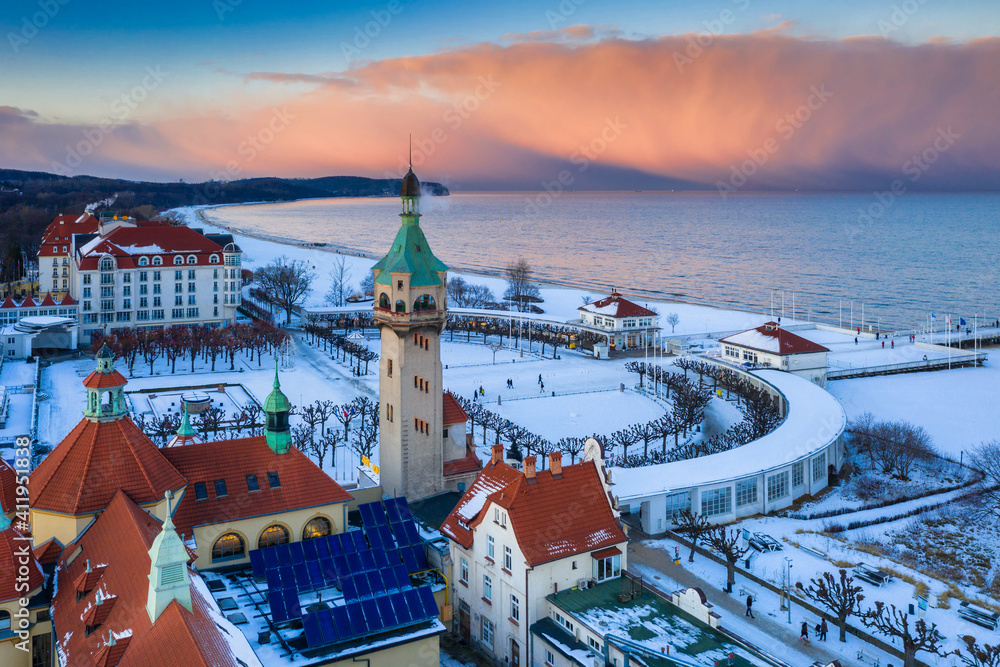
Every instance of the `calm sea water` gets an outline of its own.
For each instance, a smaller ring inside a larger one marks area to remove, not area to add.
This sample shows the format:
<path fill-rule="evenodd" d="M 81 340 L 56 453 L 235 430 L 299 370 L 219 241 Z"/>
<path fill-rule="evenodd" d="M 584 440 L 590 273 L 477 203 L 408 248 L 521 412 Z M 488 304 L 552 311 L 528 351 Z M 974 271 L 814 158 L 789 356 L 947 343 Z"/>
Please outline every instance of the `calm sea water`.
<path fill-rule="evenodd" d="M 536 193 L 473 193 L 422 199 L 422 226 L 437 255 L 453 269 L 498 274 L 509 260 L 524 256 L 542 281 L 603 291 L 615 286 L 625 291 L 694 302 L 766 310 L 784 294 L 786 315 L 790 315 L 793 291 L 797 314 L 837 322 L 842 304 L 845 323 L 853 299 L 856 321 L 863 302 L 866 320 L 900 328 L 919 327 L 932 312 L 970 319 L 975 312 L 994 320 L 1000 317 L 1000 193 L 906 194 L 884 205 L 872 194 L 746 193 L 722 198 L 714 192 L 566 192 L 553 197 Z M 238 230 L 324 244 L 374 258 L 383 254 L 399 226 L 397 198 L 347 198 L 220 208 L 208 215 Z"/>

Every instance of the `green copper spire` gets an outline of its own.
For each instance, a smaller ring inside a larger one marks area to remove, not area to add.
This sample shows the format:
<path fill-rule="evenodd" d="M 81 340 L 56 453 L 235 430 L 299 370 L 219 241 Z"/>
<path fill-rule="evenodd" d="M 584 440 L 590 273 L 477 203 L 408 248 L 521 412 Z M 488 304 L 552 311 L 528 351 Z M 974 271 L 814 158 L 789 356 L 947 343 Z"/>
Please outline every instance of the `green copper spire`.
<path fill-rule="evenodd" d="M 181 438 L 190 438 L 197 435 L 197 431 L 190 425 L 189 415 L 186 403 L 183 403 L 182 420 L 179 428 L 175 434 Z"/>
<path fill-rule="evenodd" d="M 289 451 L 291 444 L 291 438 L 289 422 L 289 414 L 291 410 L 291 403 L 281 390 L 278 375 L 278 360 L 276 355 L 275 362 L 275 377 L 272 391 L 265 401 L 264 410 L 266 417 L 266 431 L 265 436 L 268 446 L 277 454 L 283 454 Z"/>
<path fill-rule="evenodd" d="M 6 531 L 11 525 L 9 518 L 0 510 L 0 532 Z"/>

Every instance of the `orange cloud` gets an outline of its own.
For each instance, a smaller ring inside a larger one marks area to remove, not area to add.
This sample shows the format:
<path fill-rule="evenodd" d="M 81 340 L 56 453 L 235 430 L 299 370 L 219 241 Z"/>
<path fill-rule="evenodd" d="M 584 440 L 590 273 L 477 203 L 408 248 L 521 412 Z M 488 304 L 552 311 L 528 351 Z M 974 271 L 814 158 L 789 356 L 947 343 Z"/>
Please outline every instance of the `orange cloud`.
<path fill-rule="evenodd" d="M 405 162 L 406 135 L 412 132 L 422 176 L 464 183 L 535 187 L 566 169 L 576 173 L 592 166 L 715 186 L 751 159 L 756 165 L 744 188 L 880 188 L 901 174 L 907 161 L 932 146 L 941 129 L 958 136 L 922 175 L 920 186 L 947 188 L 1000 188 L 1000 88 L 993 84 L 1000 59 L 1000 38 L 960 44 L 940 42 L 909 46 L 871 37 L 835 41 L 793 38 L 776 30 L 746 35 L 676 35 L 638 41 L 615 37 L 586 41 L 592 31 L 578 25 L 555 40 L 523 39 L 505 46 L 487 43 L 429 55 L 373 61 L 343 73 L 321 75 L 257 72 L 247 77 L 254 82 L 309 84 L 314 89 L 274 108 L 242 109 L 229 115 L 196 115 L 113 132 L 78 169 L 87 172 L 87 164 L 208 178 L 215 174 L 305 176 L 350 173 L 380 176 Z M 20 122 L 17 138 L 40 140 L 30 154 L 58 162 L 78 128 L 52 128 L 28 134 Z M 0 115 L 0 146 L 10 142 Z"/>

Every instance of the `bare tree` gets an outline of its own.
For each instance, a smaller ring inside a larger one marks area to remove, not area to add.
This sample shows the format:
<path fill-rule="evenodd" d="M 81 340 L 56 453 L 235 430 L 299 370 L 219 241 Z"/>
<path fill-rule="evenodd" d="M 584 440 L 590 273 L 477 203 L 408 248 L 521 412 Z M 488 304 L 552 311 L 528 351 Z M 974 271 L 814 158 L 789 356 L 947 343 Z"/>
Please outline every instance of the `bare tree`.
<path fill-rule="evenodd" d="M 509 263 L 505 270 L 505 275 L 508 285 L 503 298 L 516 302 L 518 310 L 522 312 L 529 310 L 529 302 L 540 299 L 540 294 L 538 286 L 532 282 L 533 270 L 525 259 L 522 257 Z"/>
<path fill-rule="evenodd" d="M 304 260 L 291 260 L 284 255 L 273 260 L 270 264 L 257 270 L 254 275 L 254 279 L 273 304 L 285 309 L 285 323 L 290 324 L 292 309 L 304 300 L 311 291 L 311 285 L 315 274 Z"/>
<path fill-rule="evenodd" d="M 325 427 L 326 423 L 334 414 L 336 406 L 331 400 L 323 400 L 315 403 L 317 413 L 320 418 L 321 435 L 326 435 Z"/>
<path fill-rule="evenodd" d="M 364 297 L 374 297 L 374 273 L 370 270 L 366 272 L 364 279 L 360 282 L 360 289 Z"/>
<path fill-rule="evenodd" d="M 971 453 L 971 464 L 983 474 L 983 479 L 980 484 L 980 490 L 975 499 L 976 513 L 982 518 L 991 520 L 995 524 L 1000 522 L 1000 439 L 981 444 Z"/>
<path fill-rule="evenodd" d="M 695 549 L 700 538 L 713 528 L 712 526 L 703 515 L 696 513 L 692 513 L 689 509 L 685 508 L 678 512 L 676 522 L 678 527 L 676 532 L 681 533 L 687 536 L 691 543 L 689 558 L 689 562 L 693 562 L 694 559 Z"/>
<path fill-rule="evenodd" d="M 673 334 L 676 326 L 679 322 L 679 315 L 676 313 L 669 313 L 666 318 L 665 322 L 671 326 L 671 333 Z"/>
<path fill-rule="evenodd" d="M 375 446 L 378 442 L 379 428 L 379 419 L 367 419 L 366 422 L 356 429 L 355 438 L 355 448 L 359 455 L 364 456 L 371 457 Z"/>
<path fill-rule="evenodd" d="M 853 577 L 848 576 L 845 569 L 839 569 L 839 582 L 831 572 L 823 572 L 823 577 L 811 579 L 808 587 L 804 587 L 801 582 L 797 582 L 796 586 L 800 592 L 814 602 L 824 607 L 837 618 L 840 632 L 840 642 L 846 642 L 847 620 L 851 615 L 859 615 L 861 611 L 861 602 L 864 598 L 862 593 L 863 587 L 859 585 L 855 585 Z"/>
<path fill-rule="evenodd" d="M 987 644 L 979 645 L 975 637 L 968 635 L 960 636 L 960 640 L 965 644 L 965 652 L 957 651 L 956 652 L 962 662 L 969 667 L 1000 667 L 1000 644 L 992 645 Z"/>
<path fill-rule="evenodd" d="M 577 437 L 565 437 L 560 439 L 556 445 L 556 448 L 560 451 L 568 453 L 571 458 L 571 464 L 575 464 L 575 459 L 583 450 L 586 439 Z"/>
<path fill-rule="evenodd" d="M 725 558 L 727 565 L 727 581 L 726 592 L 731 594 L 735 581 L 735 564 L 748 553 L 749 547 L 742 546 L 742 530 L 738 528 L 728 530 L 722 526 L 718 526 L 709 530 L 705 538 L 709 546 Z"/>
<path fill-rule="evenodd" d="M 486 346 L 492 351 L 493 359 L 492 363 L 496 364 L 496 354 L 503 348 L 502 344 L 493 342 L 495 343 L 490 343 Z"/>
<path fill-rule="evenodd" d="M 355 412 L 351 403 L 335 406 L 333 414 L 344 427 L 344 439 L 347 440 L 349 436 L 349 428 L 350 422 L 355 418 Z"/>
<path fill-rule="evenodd" d="M 291 436 L 293 445 L 301 452 L 309 452 L 313 449 L 315 438 L 315 429 L 308 424 L 304 423 L 291 428 Z"/>
<path fill-rule="evenodd" d="M 906 612 L 898 609 L 893 604 L 887 605 L 880 601 L 875 601 L 875 608 L 859 615 L 865 626 L 893 640 L 897 638 L 902 640 L 904 659 L 904 667 L 915 667 L 915 654 L 922 651 L 946 658 L 951 653 L 943 650 L 944 637 L 938 630 L 935 623 L 928 625 L 924 619 L 915 620 L 911 631 L 910 618 Z"/>
<path fill-rule="evenodd" d="M 311 440 L 307 442 L 305 451 L 315 457 L 318 465 L 322 470 L 327 454 L 332 454 L 335 462 L 336 454 L 336 447 L 340 440 L 340 435 L 338 431 L 333 430 L 322 434 L 317 437 L 313 428 L 313 436 Z"/>
<path fill-rule="evenodd" d="M 329 274 L 331 279 L 331 286 L 325 298 L 327 304 L 337 307 L 344 306 L 351 291 L 350 285 L 351 273 L 347 263 L 346 257 L 342 255 L 337 255 L 335 259 L 330 263 L 332 267 Z"/>

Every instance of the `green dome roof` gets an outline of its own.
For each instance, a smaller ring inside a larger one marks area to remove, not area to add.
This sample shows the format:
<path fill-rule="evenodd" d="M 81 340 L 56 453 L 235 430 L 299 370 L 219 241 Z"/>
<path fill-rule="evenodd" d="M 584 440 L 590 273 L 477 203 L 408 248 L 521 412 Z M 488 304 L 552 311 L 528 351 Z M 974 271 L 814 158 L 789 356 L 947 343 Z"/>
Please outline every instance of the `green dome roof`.
<path fill-rule="evenodd" d="M 263 408 L 265 413 L 286 412 L 290 411 L 292 406 L 286 395 L 281 391 L 278 377 L 276 373 L 272 392 L 268 395 Z"/>

